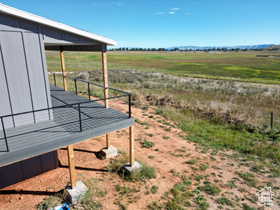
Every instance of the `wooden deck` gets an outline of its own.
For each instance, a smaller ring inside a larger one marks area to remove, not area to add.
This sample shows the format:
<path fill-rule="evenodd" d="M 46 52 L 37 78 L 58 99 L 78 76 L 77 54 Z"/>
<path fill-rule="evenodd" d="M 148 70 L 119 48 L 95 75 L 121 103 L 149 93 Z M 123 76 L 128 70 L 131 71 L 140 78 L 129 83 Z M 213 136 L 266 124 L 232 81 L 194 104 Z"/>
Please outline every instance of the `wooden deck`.
<path fill-rule="evenodd" d="M 0 167 L 48 152 L 94 137 L 100 136 L 110 132 L 129 127 L 134 123 L 134 119 L 130 117 L 126 114 L 110 108 L 105 108 L 104 105 L 96 102 L 90 102 L 92 103 L 82 104 L 81 107 L 82 131 L 80 131 L 79 114 L 78 110 L 75 108 L 61 108 L 53 110 L 53 116 L 54 120 L 51 121 L 38 123 L 34 125 L 24 126 L 17 128 L 7 129 L 8 143 L 10 151 L 8 152 L 0 152 Z M 65 91 L 63 89 L 51 86 L 51 95 L 53 107 L 88 101 L 88 99 L 83 97 L 77 96 L 74 93 Z M 5 151 L 6 149 L 4 138 L 0 139 L 0 151 Z M 3 132 L 0 131 L 0 138 L 3 137 Z"/>

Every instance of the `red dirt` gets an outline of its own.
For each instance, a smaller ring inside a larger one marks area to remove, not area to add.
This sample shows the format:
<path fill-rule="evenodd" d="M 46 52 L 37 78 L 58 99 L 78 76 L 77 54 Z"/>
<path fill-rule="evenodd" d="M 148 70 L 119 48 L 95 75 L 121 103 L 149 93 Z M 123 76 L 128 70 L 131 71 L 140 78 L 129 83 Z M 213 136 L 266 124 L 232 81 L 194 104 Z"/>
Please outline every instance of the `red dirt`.
<path fill-rule="evenodd" d="M 118 175 L 102 171 L 108 163 L 108 160 L 98 160 L 91 151 L 97 151 L 105 146 L 105 138 L 101 137 L 88 140 L 74 146 L 80 151 L 75 151 L 75 157 L 78 175 L 79 179 L 83 179 L 98 178 L 100 184 L 107 192 L 106 196 L 97 199 L 102 203 L 104 209 L 119 209 L 118 202 L 123 204 L 132 210 L 139 209 L 147 209 L 147 205 L 154 201 L 160 201 L 163 194 L 171 189 L 181 179 L 174 173 L 177 172 L 183 174 L 192 179 L 197 175 L 209 175 L 207 179 L 212 182 L 218 184 L 223 194 L 230 198 L 238 197 L 240 200 L 235 209 L 241 208 L 239 203 L 248 203 L 250 206 L 261 207 L 257 204 L 250 202 L 247 198 L 256 194 L 256 189 L 245 184 L 243 180 L 239 178 L 236 182 L 237 187 L 233 189 L 225 186 L 226 182 L 237 176 L 236 171 L 245 172 L 249 171 L 248 165 L 234 160 L 224 153 L 219 153 L 214 155 L 207 152 L 203 152 L 199 145 L 185 140 L 180 136 L 185 134 L 180 130 L 158 122 L 160 120 L 167 122 L 163 117 L 154 114 L 154 109 L 144 110 L 135 108 L 133 111 L 134 116 L 147 124 L 143 125 L 136 123 L 135 133 L 136 145 L 136 158 L 157 169 L 157 178 L 148 181 L 144 183 L 134 183 L 123 181 Z M 20 209 L 25 210 L 36 209 L 36 205 L 49 195 L 63 189 L 69 181 L 68 169 L 64 166 L 19 183 L 0 190 L 0 210 L 7 210 Z M 112 144 L 123 151 L 128 151 L 128 128 L 115 132 L 110 135 Z M 117 185 L 135 187 L 139 192 L 132 193 L 130 196 L 122 196 L 117 193 L 114 187 Z M 255 174 L 259 184 L 264 184 L 270 182 L 279 187 L 279 178 L 269 178 L 265 175 L 261 175 Z M 67 166 L 67 157 L 66 150 L 61 149 L 59 152 L 59 159 L 62 165 Z M 216 197 L 205 195 L 210 205 L 210 209 L 218 209 L 218 205 L 215 201 Z M 144 139 L 154 142 L 155 146 L 151 149 L 142 148 L 140 142 Z M 209 168 L 203 171 L 197 170 L 197 167 L 203 163 L 208 164 Z M 156 194 L 147 193 L 153 185 L 159 186 Z M 115 106 L 124 110 L 128 107 L 120 102 Z M 192 158 L 198 161 L 193 165 L 184 163 Z M 276 202 L 273 209 L 280 209 Z M 195 181 L 193 181 L 193 190 L 195 187 Z M 171 137 L 166 140 L 166 136 Z"/>

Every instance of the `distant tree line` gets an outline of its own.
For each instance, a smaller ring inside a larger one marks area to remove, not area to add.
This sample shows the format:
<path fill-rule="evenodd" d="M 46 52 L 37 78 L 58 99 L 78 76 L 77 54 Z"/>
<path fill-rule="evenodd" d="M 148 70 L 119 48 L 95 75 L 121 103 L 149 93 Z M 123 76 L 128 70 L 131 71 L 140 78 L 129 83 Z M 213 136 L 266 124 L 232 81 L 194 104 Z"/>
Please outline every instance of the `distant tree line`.
<path fill-rule="evenodd" d="M 168 49 L 164 48 L 130 48 L 123 47 L 119 48 L 113 48 L 109 50 L 111 51 L 169 51 Z"/>
<path fill-rule="evenodd" d="M 179 51 L 183 52 L 194 51 L 208 52 L 213 51 L 219 51 L 223 52 L 230 51 L 247 51 L 251 50 L 258 51 L 262 51 L 266 49 L 254 49 L 236 48 L 226 48 L 220 47 L 214 48 L 216 47 L 211 48 L 201 49 L 189 49 L 171 48 L 135 48 L 121 47 L 119 48 L 112 48 L 108 50 L 113 51 Z"/>

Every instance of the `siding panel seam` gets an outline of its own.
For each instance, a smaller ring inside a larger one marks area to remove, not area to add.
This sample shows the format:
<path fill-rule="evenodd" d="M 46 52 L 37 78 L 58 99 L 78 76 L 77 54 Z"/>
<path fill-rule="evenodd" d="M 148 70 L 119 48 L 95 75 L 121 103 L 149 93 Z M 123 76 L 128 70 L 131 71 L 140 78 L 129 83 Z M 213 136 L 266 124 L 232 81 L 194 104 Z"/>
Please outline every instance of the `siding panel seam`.
<path fill-rule="evenodd" d="M 6 83 L 8 96 L 9 100 L 9 101 L 10 106 L 11 114 L 14 114 L 12 106 L 11 98 L 10 93 L 8 81 L 7 76 L 5 63 L 4 59 L 3 52 L 1 44 L 1 41 L 0 44 L 0 50 L 2 62 L 4 73 Z M 15 127 L 15 120 L 13 115 L 12 118 L 14 129 Z"/>
<path fill-rule="evenodd" d="M 26 68 L 28 83 L 30 95 L 31 105 L 32 109 L 33 117 L 34 124 L 36 124 L 36 122 L 34 110 L 34 106 L 33 97 L 31 85 L 30 80 L 30 76 L 28 62 L 26 54 L 26 50 L 24 38 L 24 34 L 25 33 L 21 32 L 22 43 L 24 55 Z"/>
<path fill-rule="evenodd" d="M 49 120 L 51 120 L 50 107 L 49 96 L 48 98 L 47 87 L 46 81 L 45 70 L 46 72 L 45 66 L 43 62 L 44 62 L 44 58 L 42 50 L 42 48 L 44 45 L 42 44 L 41 37 L 41 27 L 39 27 L 38 32 L 38 37 L 40 49 L 40 53 L 42 66 L 43 73 L 44 83 L 46 98 L 48 110 Z"/>

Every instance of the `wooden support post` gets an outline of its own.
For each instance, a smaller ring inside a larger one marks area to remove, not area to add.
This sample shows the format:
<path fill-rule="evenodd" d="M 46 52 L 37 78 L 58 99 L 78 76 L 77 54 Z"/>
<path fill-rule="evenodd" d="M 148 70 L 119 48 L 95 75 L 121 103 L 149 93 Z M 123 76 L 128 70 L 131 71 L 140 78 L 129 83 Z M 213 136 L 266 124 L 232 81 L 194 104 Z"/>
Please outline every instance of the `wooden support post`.
<path fill-rule="evenodd" d="M 104 94 L 104 104 L 107 109 L 109 107 L 108 100 L 107 98 L 109 97 L 108 82 L 108 73 L 107 58 L 107 54 L 106 49 L 103 49 L 102 52 L 102 64 L 103 78 Z"/>
<path fill-rule="evenodd" d="M 129 161 L 131 166 L 133 165 L 135 160 L 134 151 L 134 133 L 133 126 L 130 126 L 129 129 Z"/>
<path fill-rule="evenodd" d="M 74 147 L 73 145 L 69 145 L 67 149 L 68 149 L 68 161 L 69 167 L 70 179 L 72 190 L 76 185 L 76 175 L 75 166 L 74 151 Z"/>
<path fill-rule="evenodd" d="M 65 60 L 64 56 L 64 52 L 61 48 L 60 51 L 61 68 L 63 81 L 63 86 L 65 91 L 69 90 L 68 89 L 66 75 L 67 77 L 66 71 Z"/>
<path fill-rule="evenodd" d="M 106 136 L 106 148 L 109 148 L 110 144 L 109 133 L 107 133 Z"/>
<path fill-rule="evenodd" d="M 107 54 L 106 45 L 102 50 L 102 66 L 103 78 L 104 94 L 104 104 L 107 109 L 109 106 L 108 100 L 107 98 L 109 97 L 108 82 L 108 67 L 107 58 Z M 106 146 L 108 149 L 110 145 L 109 134 L 106 134 Z"/>

